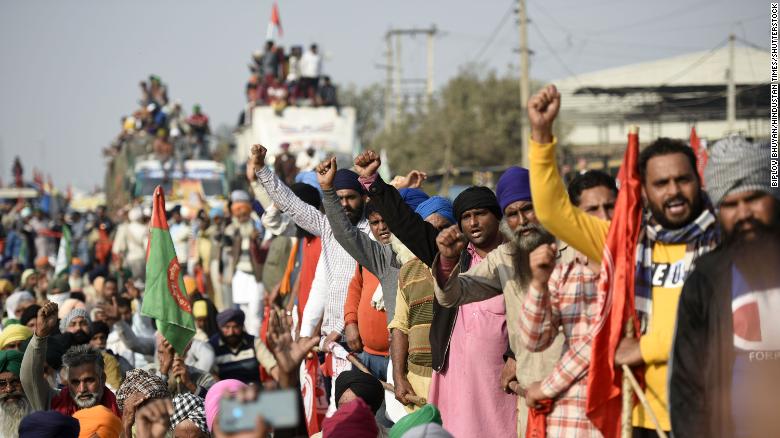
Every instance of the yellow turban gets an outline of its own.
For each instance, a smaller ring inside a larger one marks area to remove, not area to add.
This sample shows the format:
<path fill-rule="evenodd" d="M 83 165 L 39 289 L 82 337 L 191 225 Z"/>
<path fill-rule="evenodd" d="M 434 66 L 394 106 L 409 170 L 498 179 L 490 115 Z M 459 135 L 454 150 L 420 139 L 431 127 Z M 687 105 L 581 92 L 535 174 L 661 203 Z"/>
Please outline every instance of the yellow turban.
<path fill-rule="evenodd" d="M 80 429 L 79 438 L 90 438 L 96 435 L 100 438 L 118 438 L 122 430 L 121 420 L 109 409 L 102 405 L 98 405 L 91 408 L 78 410 L 72 415 L 80 422 Z"/>
<path fill-rule="evenodd" d="M 4 294 L 8 294 L 13 291 L 14 287 L 12 283 L 8 280 L 6 279 L 0 279 L 0 293 Z"/>
<path fill-rule="evenodd" d="M 193 316 L 196 318 L 202 317 L 206 317 L 208 313 L 206 300 L 198 300 L 193 303 Z"/>
<path fill-rule="evenodd" d="M 17 324 L 12 324 L 3 329 L 0 333 L 0 349 L 4 348 L 9 344 L 13 342 L 24 341 L 32 337 L 32 331 L 27 327 L 23 325 Z"/>

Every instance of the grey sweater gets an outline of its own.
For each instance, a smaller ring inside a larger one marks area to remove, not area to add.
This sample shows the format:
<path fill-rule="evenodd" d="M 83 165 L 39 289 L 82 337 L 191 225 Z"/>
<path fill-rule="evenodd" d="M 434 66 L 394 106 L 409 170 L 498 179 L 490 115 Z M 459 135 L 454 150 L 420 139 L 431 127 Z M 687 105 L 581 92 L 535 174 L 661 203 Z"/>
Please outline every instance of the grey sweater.
<path fill-rule="evenodd" d="M 323 202 L 326 215 L 329 222 L 335 239 L 358 263 L 378 278 L 382 287 L 383 295 L 388 325 L 392 320 L 394 315 L 399 272 L 401 264 L 391 246 L 382 244 L 374 240 L 367 234 L 361 231 L 350 222 L 340 203 L 335 190 L 323 190 L 324 197 Z"/>

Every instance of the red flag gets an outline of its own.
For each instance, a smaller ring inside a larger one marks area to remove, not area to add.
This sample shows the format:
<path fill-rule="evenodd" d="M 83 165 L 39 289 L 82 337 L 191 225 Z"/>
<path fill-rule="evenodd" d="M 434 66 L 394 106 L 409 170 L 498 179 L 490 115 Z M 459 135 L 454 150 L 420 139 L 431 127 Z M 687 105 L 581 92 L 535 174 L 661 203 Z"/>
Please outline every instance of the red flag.
<path fill-rule="evenodd" d="M 636 245 L 641 222 L 640 185 L 637 166 L 639 148 L 638 133 L 634 131 L 628 135 L 628 144 L 619 174 L 620 188 L 604 251 L 598 287 L 600 304 L 600 319 L 594 330 L 587 385 L 586 415 L 606 438 L 618 437 L 620 432 L 622 371 L 615 368 L 614 355 L 628 317 L 633 317 L 635 333 L 639 333 L 639 324 L 635 315 L 634 292 L 635 261 Z"/>
<path fill-rule="evenodd" d="M 278 8 L 278 3 L 274 2 L 271 13 L 270 23 L 278 28 L 278 33 L 279 37 L 283 37 L 283 31 Z"/>
<path fill-rule="evenodd" d="M 702 146 L 701 142 L 696 132 L 695 127 L 692 127 L 689 142 L 692 149 L 693 149 L 697 164 L 697 171 L 699 175 L 701 183 L 702 189 L 704 189 L 704 170 L 706 166 L 708 159 L 706 148 Z"/>
<path fill-rule="evenodd" d="M 323 376 L 320 367 L 317 355 L 312 355 L 307 357 L 301 367 L 300 372 L 301 389 L 307 428 L 309 436 L 313 435 L 322 430 L 321 426 L 328 408 L 328 402 L 326 394 Z"/>

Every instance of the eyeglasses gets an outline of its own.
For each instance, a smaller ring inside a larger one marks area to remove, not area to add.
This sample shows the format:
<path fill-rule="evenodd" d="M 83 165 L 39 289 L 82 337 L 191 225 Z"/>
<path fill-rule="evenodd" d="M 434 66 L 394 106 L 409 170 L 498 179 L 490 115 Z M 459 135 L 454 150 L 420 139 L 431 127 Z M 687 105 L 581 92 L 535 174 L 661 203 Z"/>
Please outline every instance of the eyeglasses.
<path fill-rule="evenodd" d="M 18 379 L 11 379 L 9 380 L 0 380 L 0 390 L 19 388 L 21 388 L 21 381 Z"/>

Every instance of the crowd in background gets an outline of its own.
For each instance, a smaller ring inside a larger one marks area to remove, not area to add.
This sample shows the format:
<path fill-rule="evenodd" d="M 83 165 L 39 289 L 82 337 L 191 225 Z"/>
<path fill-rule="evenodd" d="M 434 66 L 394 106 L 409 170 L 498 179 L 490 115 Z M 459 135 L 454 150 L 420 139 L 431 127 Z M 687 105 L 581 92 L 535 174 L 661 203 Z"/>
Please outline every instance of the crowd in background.
<path fill-rule="evenodd" d="M 107 156 L 114 156 L 122 152 L 123 148 L 134 147 L 133 143 L 138 143 L 141 150 L 133 151 L 133 155 L 147 155 L 161 161 L 166 161 L 171 158 L 184 159 L 209 159 L 211 130 L 208 115 L 202 111 L 200 104 L 194 104 L 189 117 L 178 100 L 170 101 L 168 97 L 168 86 L 164 84 L 159 76 L 153 74 L 139 84 L 141 96 L 138 102 L 138 108 L 130 115 L 122 117 L 120 134 L 104 152 Z"/>
<path fill-rule="evenodd" d="M 696 158 L 684 141 L 654 138 L 638 157 L 636 169 L 624 169 L 623 179 L 636 174 L 643 209 L 632 270 L 638 333 L 622 338 L 608 357 L 595 357 L 592 347 L 602 320 L 607 291 L 599 284 L 611 221 L 626 217 L 629 185 L 619 188 L 612 176 L 595 170 L 581 173 L 565 186 L 558 168 L 553 124 L 561 104 L 556 88 L 546 86 L 528 104 L 531 129 L 529 168 L 513 166 L 503 173 L 495 187 L 471 186 L 451 200 L 422 191 L 426 173 L 417 170 L 386 183 L 378 174 L 380 155 L 368 150 L 355 157 L 353 170 L 337 168 L 335 159 L 314 160 L 301 167 L 285 147 L 272 168 L 266 165 L 266 148 L 256 145 L 246 166 L 247 190 L 232 191 L 228 204 L 197 210 L 171 205 L 165 217 L 197 330 L 184 352 L 177 352 L 141 311 L 148 275 L 146 263 L 151 211 L 132 204 L 111 216 L 103 207 L 86 213 L 51 214 L 37 202 L 11 201 L 2 204 L 0 295 L 5 311 L 0 338 L 0 436 L 227 437 L 232 411 L 222 410 L 222 398 L 245 403 L 272 389 L 294 389 L 295 403 L 281 408 L 300 412 L 297 424 L 274 428 L 277 416 L 258 417 L 244 436 L 321 436 L 326 437 L 600 437 L 618 429 L 620 418 L 591 416 L 589 375 L 594 361 L 631 367 L 645 385 L 630 418 L 635 438 L 673 432 L 675 436 L 770 436 L 779 427 L 776 412 L 780 378 L 776 349 L 780 328 L 775 315 L 780 291 L 780 191 L 769 183 L 769 147 L 734 135 L 714 143 L 704 175 L 697 174 Z M 263 56 L 257 56 L 256 74 L 276 79 L 287 71 L 271 42 Z M 168 106 L 164 85 L 157 78 L 144 86 L 144 105 Z M 296 93 L 312 97 L 313 76 L 300 76 Z M 166 118 L 155 129 L 169 129 L 174 120 Z"/>
<path fill-rule="evenodd" d="M 301 46 L 292 46 L 286 54 L 284 47 L 269 39 L 263 50 L 254 51 L 249 67 L 250 75 L 245 88 L 248 109 L 243 113 L 239 124 L 250 123 L 251 108 L 255 106 L 271 106 L 279 116 L 287 106 L 327 106 L 339 108 L 336 86 L 332 84 L 329 76 L 323 74 L 323 59 L 317 44 L 311 44 L 305 52 Z"/>

